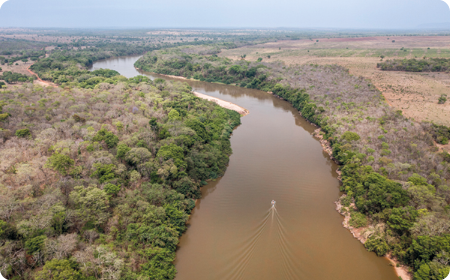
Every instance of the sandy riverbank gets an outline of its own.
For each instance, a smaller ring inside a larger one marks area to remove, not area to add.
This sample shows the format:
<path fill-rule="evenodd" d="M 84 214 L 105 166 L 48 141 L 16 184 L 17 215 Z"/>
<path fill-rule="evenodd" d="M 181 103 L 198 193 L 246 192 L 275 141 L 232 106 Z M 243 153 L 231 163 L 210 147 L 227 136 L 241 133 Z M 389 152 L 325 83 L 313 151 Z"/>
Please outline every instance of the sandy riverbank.
<path fill-rule="evenodd" d="M 350 211 L 344 211 L 343 207 L 340 202 L 340 200 L 335 202 L 337 211 L 344 216 L 344 220 L 342 223 L 343 227 L 349 230 L 352 235 L 364 245 L 370 235 L 367 235 L 366 232 L 367 227 L 355 228 L 350 225 Z M 397 276 L 401 277 L 402 280 L 412 280 L 412 275 L 408 271 L 408 267 L 400 265 L 396 258 L 395 258 L 389 254 L 385 256 L 392 264 L 396 272 Z M 320 127 L 314 131 L 314 137 L 318 138 L 324 151 L 329 155 L 332 160 L 335 160 L 332 155 L 332 149 L 330 144 L 328 140 L 323 139 Z M 341 175 L 342 171 L 336 170 L 338 174 L 338 180 L 342 181 Z M 355 208 L 354 203 L 351 207 Z"/>
<path fill-rule="evenodd" d="M 245 116 L 249 114 L 249 111 L 246 109 L 233 103 L 226 101 L 213 97 L 201 93 L 195 92 L 193 92 L 195 96 L 204 99 L 214 102 L 220 106 L 225 108 L 228 109 L 233 110 L 237 112 L 243 116 Z"/>
<path fill-rule="evenodd" d="M 336 209 L 340 214 L 344 216 L 344 220 L 342 223 L 343 227 L 349 230 L 353 237 L 358 240 L 363 244 L 368 240 L 366 239 L 370 236 L 370 232 L 367 232 L 368 227 L 355 228 L 350 225 L 350 211 L 346 211 L 343 206 L 340 202 L 340 200 L 335 202 L 336 206 Z M 412 275 L 408 272 L 408 267 L 400 264 L 397 259 L 389 254 L 385 256 L 391 263 L 394 268 L 397 275 L 403 280 L 412 280 Z M 356 208 L 353 203 L 350 207 Z"/>
<path fill-rule="evenodd" d="M 249 111 L 246 109 L 233 103 L 217 98 L 206 95 L 201 93 L 195 92 L 193 92 L 195 96 L 204 99 L 214 102 L 220 106 L 227 109 L 233 110 L 237 112 L 242 116 L 245 116 L 249 114 Z M 184 80 L 195 80 L 193 79 L 188 79 L 184 77 L 180 76 L 168 75 L 162 74 L 158 74 L 158 75 L 166 77 Z M 135 69 L 139 70 L 141 69 L 137 68 Z"/>

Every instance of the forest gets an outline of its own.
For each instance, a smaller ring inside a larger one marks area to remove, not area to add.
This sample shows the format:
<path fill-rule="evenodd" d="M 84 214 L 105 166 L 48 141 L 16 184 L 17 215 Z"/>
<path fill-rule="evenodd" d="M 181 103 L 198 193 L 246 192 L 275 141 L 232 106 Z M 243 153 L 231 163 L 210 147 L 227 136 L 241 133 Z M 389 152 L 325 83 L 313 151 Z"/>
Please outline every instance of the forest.
<path fill-rule="evenodd" d="M 5 82 L 22 84 L 0 91 L 0 272 L 9 279 L 174 279 L 176 271 L 173 262 L 178 239 L 186 229 L 186 222 L 203 185 L 223 174 L 231 151 L 229 140 L 233 128 L 240 124 L 239 114 L 195 97 L 188 85 L 140 76 L 128 79 L 113 70 L 86 70 L 93 62 L 110 57 L 146 53 L 134 66 L 146 71 L 263 90 L 287 100 L 309 121 L 321 127 L 321 134 L 332 146 L 334 159 L 340 163 L 342 173 L 341 202 L 352 214 L 351 225 L 366 228 L 366 248 L 381 256 L 391 254 L 410 267 L 418 280 L 443 279 L 450 272 L 450 189 L 449 182 L 450 154 L 439 152 L 433 141 L 444 144 L 450 139 L 450 131 L 447 127 L 414 122 L 388 106 L 380 92 L 367 80 L 349 74 L 347 69 L 334 65 L 323 66 L 314 64 L 288 66 L 264 56 L 254 61 L 243 59 L 236 61 L 219 56 L 221 49 L 280 39 L 294 40 L 312 35 L 297 33 L 229 36 L 213 35 L 202 41 L 168 43 L 167 36 L 157 35 L 155 39 L 132 39 L 133 35 L 143 36 L 141 31 L 125 32 L 116 37 L 105 31 L 94 39 L 77 39 L 70 43 L 57 43 L 53 50 L 41 50 L 52 43 L 11 40 L 6 42 L 1 64 L 30 59 L 35 62 L 31 67 L 42 79 L 56 83 L 59 88 L 45 88 L 35 85 L 12 72 L 2 72 Z M 445 59 L 387 60 L 377 66 L 384 70 L 419 71 L 447 71 Z M 77 36 L 92 36 L 87 30 Z"/>
<path fill-rule="evenodd" d="M 377 67 L 385 71 L 396 71 L 419 72 L 446 72 L 450 70 L 450 59 L 444 58 L 428 58 L 428 59 L 424 57 L 423 59 L 390 59 L 383 62 L 378 63 Z"/>
<path fill-rule="evenodd" d="M 153 81 L 146 77 L 139 76 L 131 79 L 121 78 L 116 84 L 100 83 L 92 88 L 63 88 L 43 87 L 29 83 L 0 91 L 0 270 L 7 279 L 72 279 L 173 279 L 176 272 L 173 263 L 179 238 L 186 229 L 186 223 L 200 193 L 200 188 L 206 181 L 221 176 L 226 168 L 231 151 L 229 139 L 233 129 L 240 124 L 240 115 L 208 101 L 194 97 L 188 84 L 167 82 L 161 79 Z M 111 70 L 100 71 L 102 77 L 116 75 Z"/>
<path fill-rule="evenodd" d="M 263 58 L 253 62 L 244 60 L 235 61 L 218 57 L 214 49 L 207 51 L 203 48 L 196 52 L 196 47 L 180 47 L 149 52 L 134 65 L 141 69 L 162 74 L 176 75 L 211 82 L 220 82 L 243 87 L 260 89 L 278 95 L 292 104 L 309 121 L 321 127 L 321 134 L 332 146 L 334 158 L 341 164 L 342 178 L 341 191 L 345 192 L 340 201 L 348 210 L 359 214 L 352 216 L 350 223 L 357 226 L 366 226 L 366 248 L 381 256 L 390 253 L 413 270 L 414 279 L 443 279 L 450 273 L 450 217 L 449 213 L 450 193 L 449 179 L 450 155 L 445 152 L 439 153 L 433 138 L 437 139 L 436 127 L 429 123 L 416 123 L 404 117 L 401 111 L 396 111 L 387 105 L 383 96 L 369 81 L 349 74 L 347 69 L 336 65 L 320 66 L 315 64 L 288 67 L 279 62 L 268 63 Z"/>

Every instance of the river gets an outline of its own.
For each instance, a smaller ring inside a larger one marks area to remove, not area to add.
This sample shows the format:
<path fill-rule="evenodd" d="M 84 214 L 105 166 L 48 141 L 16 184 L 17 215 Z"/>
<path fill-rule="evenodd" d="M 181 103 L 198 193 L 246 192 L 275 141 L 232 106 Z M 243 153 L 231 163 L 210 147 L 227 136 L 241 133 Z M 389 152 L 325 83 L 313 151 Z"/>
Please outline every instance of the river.
<path fill-rule="evenodd" d="M 203 187 L 202 196 L 192 213 L 187 231 L 180 239 L 175 265 L 178 272 L 176 280 L 252 279 L 265 280 L 293 279 L 316 280 L 399 280 L 386 258 L 381 258 L 370 252 L 342 226 L 343 217 L 335 210 L 335 202 L 340 196 L 335 164 L 322 149 L 319 141 L 312 136 L 314 127 L 304 120 L 296 110 L 287 102 L 261 91 L 211 83 L 192 81 L 187 81 L 196 91 L 237 104 L 249 110 L 250 114 L 242 118 L 242 125 L 235 129 L 231 138 L 232 153 L 228 169 L 223 177 Z M 139 57 L 123 57 L 96 62 L 92 69 L 108 68 L 115 70 L 127 77 L 146 75 L 154 78 L 160 76 L 136 71 L 133 64 Z M 271 208 L 271 200 L 276 200 L 276 208 Z"/>

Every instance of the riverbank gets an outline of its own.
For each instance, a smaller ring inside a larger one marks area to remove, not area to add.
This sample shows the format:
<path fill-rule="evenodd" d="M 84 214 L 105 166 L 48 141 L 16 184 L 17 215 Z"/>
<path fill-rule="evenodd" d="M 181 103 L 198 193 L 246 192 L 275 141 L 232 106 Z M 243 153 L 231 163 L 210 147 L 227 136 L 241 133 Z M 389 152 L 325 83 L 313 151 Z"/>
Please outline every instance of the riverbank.
<path fill-rule="evenodd" d="M 195 92 L 193 92 L 194 95 L 200 98 L 205 99 L 209 101 L 215 102 L 215 103 L 224 108 L 232 110 L 238 112 L 241 116 L 245 116 L 249 114 L 249 111 L 246 109 L 233 103 L 217 98 L 206 95 L 201 93 Z"/>
<path fill-rule="evenodd" d="M 350 225 L 351 214 L 347 207 L 345 207 L 341 204 L 340 199 L 335 202 L 336 206 L 336 211 L 340 213 L 344 217 L 344 221 L 342 223 L 343 227 L 349 230 L 353 237 L 359 241 L 364 245 L 367 240 L 371 234 L 369 227 L 365 227 L 355 228 Z M 399 277 L 403 280 L 413 280 L 412 275 L 409 271 L 408 267 L 400 264 L 399 261 L 390 254 L 387 254 L 385 257 L 389 260 L 394 268 L 397 275 Z M 356 209 L 356 208 L 353 202 L 349 207 Z M 345 194 L 342 196 L 346 196 Z"/>
<path fill-rule="evenodd" d="M 193 92 L 195 96 L 196 96 L 203 99 L 214 102 L 220 106 L 224 108 L 238 112 L 241 116 L 245 116 L 249 114 L 249 111 L 245 108 L 242 107 L 238 105 L 224 100 L 200 93 L 196 92 Z M 183 80 L 192 80 L 197 81 L 193 79 L 189 79 L 185 77 L 179 76 L 161 74 L 155 73 L 155 74 L 166 77 Z M 135 67 L 136 70 L 140 70 L 139 68 Z"/>

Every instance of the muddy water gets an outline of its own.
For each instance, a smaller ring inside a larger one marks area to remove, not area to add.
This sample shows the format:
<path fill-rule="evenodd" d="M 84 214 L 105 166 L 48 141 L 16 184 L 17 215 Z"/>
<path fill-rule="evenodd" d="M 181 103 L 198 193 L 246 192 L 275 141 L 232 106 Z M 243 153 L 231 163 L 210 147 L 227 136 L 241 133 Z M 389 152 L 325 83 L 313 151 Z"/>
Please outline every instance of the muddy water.
<path fill-rule="evenodd" d="M 203 187 L 203 194 L 192 214 L 187 232 L 181 237 L 175 265 L 178 271 L 177 280 L 249 279 L 362 280 L 394 280 L 398 278 L 387 260 L 365 250 L 362 244 L 340 225 L 344 219 L 336 212 L 334 203 L 339 197 L 339 185 L 335 171 L 337 167 L 322 150 L 321 145 L 312 135 L 314 127 L 307 123 L 290 104 L 264 92 L 223 85 L 189 81 L 194 90 L 209 95 L 237 104 L 248 109 L 251 113 L 242 119 L 242 125 L 234 131 L 231 141 L 233 151 L 228 169 L 223 177 Z M 114 69 L 129 77 L 141 74 L 133 68 L 133 64 L 137 57 L 129 57 L 97 62 L 93 69 L 106 68 Z M 276 200 L 276 208 L 271 208 L 271 200 Z"/>

